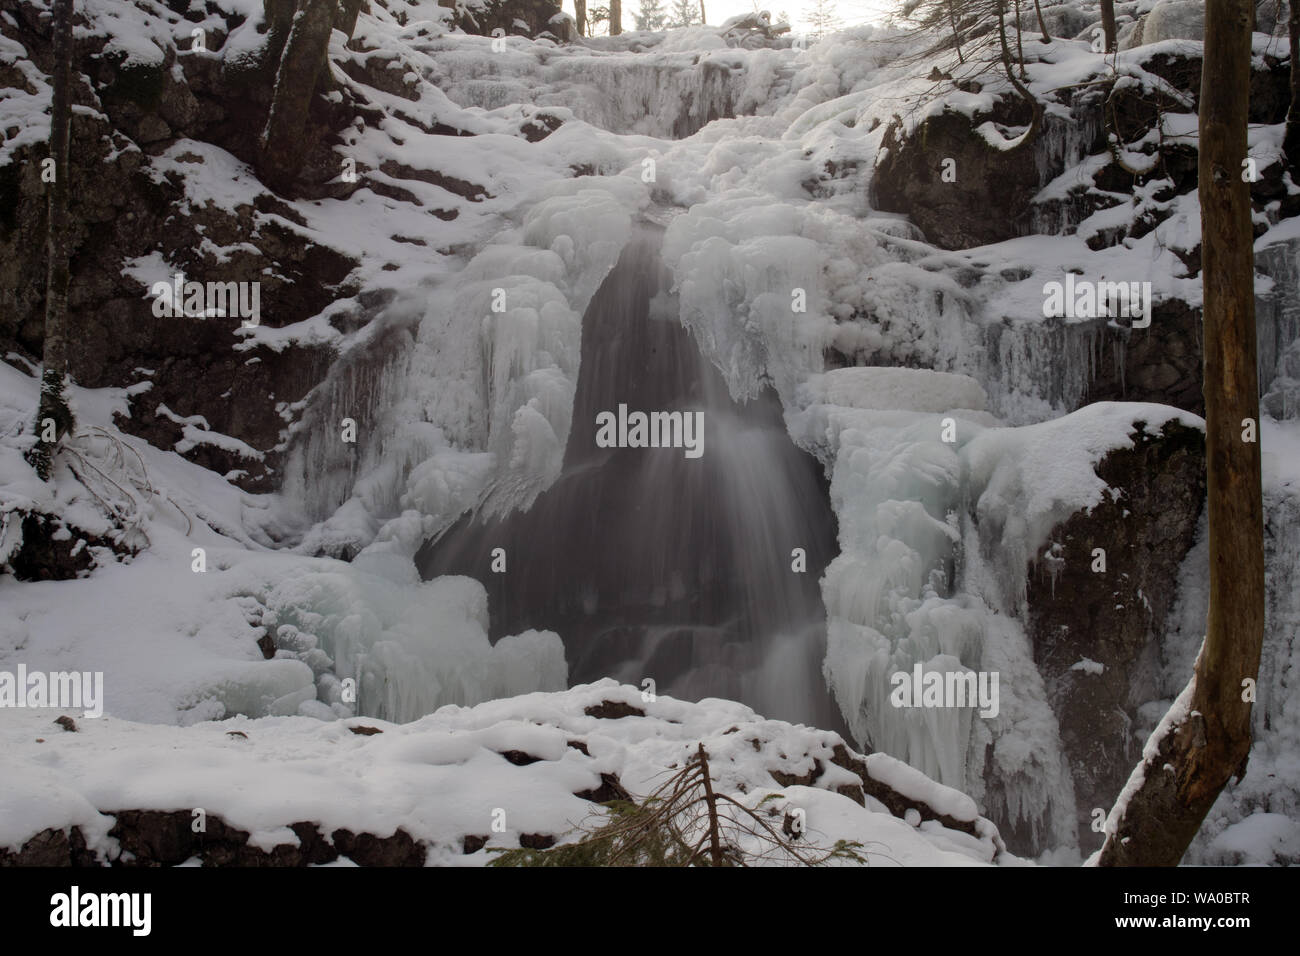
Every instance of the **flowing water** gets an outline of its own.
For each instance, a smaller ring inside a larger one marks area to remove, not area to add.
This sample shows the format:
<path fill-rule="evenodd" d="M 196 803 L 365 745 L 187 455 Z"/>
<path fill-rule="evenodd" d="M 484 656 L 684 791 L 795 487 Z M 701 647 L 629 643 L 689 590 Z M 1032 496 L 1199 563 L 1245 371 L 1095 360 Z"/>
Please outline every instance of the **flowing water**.
<path fill-rule="evenodd" d="M 531 628 L 555 630 L 565 642 L 572 684 L 608 676 L 640 686 L 651 678 L 657 692 L 688 699 L 715 696 L 741 700 L 767 716 L 839 729 L 843 722 L 822 678 L 826 616 L 817 581 L 835 551 L 836 524 L 819 464 L 789 440 L 778 399 L 770 393 L 743 405 L 734 404 L 719 372 L 705 360 L 680 322 L 669 276 L 659 258 L 660 231 L 645 226 L 631 241 L 584 316 L 581 366 L 562 476 L 525 511 L 490 519 L 468 514 L 416 556 L 423 577 L 466 573 L 488 587 L 492 639 Z M 617 411 L 622 403 L 630 411 L 703 412 L 703 454 L 689 458 L 681 447 L 609 448 L 597 446 L 597 414 Z M 504 549 L 505 573 L 492 571 L 494 549 Z M 801 548 L 807 569 L 795 571 Z"/>

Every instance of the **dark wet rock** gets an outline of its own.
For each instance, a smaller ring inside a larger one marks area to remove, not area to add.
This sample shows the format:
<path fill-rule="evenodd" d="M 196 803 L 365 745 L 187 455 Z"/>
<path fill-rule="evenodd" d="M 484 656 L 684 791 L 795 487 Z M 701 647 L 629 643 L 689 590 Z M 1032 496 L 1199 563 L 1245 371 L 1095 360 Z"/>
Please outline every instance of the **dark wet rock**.
<path fill-rule="evenodd" d="M 909 810 L 917 811 L 922 821 L 935 820 L 946 828 L 963 832 L 978 838 L 980 834 L 977 822 L 957 819 L 937 811 L 926 803 L 900 793 L 887 784 L 871 775 L 866 761 L 841 744 L 832 750 L 832 763 L 856 774 L 862 781 L 862 793 L 881 802 L 895 817 L 904 818 Z"/>
<path fill-rule="evenodd" d="M 616 800 L 628 801 L 632 799 L 631 795 L 622 785 L 617 775 L 603 772 L 600 775 L 601 782 L 600 786 L 595 788 L 576 792 L 575 796 L 597 803 L 605 803 Z"/>
<path fill-rule="evenodd" d="M 1170 405 L 1201 415 L 1204 411 L 1202 384 L 1201 311 L 1180 300 L 1168 300 L 1153 304 L 1151 325 L 1144 329 L 1107 329 L 1102 335 L 1109 345 L 1104 344 L 1095 374 L 1087 389 L 1084 404 L 1100 401 L 1139 401 Z"/>
<path fill-rule="evenodd" d="M 126 810 L 109 813 L 116 820 L 108 835 L 118 840 L 122 853 L 110 863 L 123 866 L 174 866 L 196 857 L 206 866 L 302 866 L 332 862 L 343 856 L 362 866 L 423 866 L 425 861 L 425 847 L 400 828 L 386 838 L 337 828 L 327 839 L 315 823 L 299 821 L 288 825 L 299 840 L 299 845 L 281 844 L 267 850 L 248 845 L 249 834 L 208 813 L 203 819 L 203 832 L 195 832 L 193 811 Z M 69 831 L 47 830 L 32 836 L 17 852 L 0 849 L 0 866 L 91 866 L 103 864 L 87 848 L 80 828 L 72 827 Z"/>
<path fill-rule="evenodd" d="M 68 518 L 34 512 L 21 513 L 16 511 L 7 516 L 8 520 L 20 522 L 21 542 L 0 567 L 22 581 L 67 580 L 81 576 L 107 560 L 127 558 L 135 553 L 135 548 L 124 541 L 91 534 L 68 523 Z"/>
<path fill-rule="evenodd" d="M 500 753 L 503 758 L 513 765 L 518 766 L 526 766 L 540 761 L 543 759 L 532 755 L 520 750 L 508 750 Z"/>
<path fill-rule="evenodd" d="M 478 9 L 470 10 L 467 5 L 458 7 L 453 0 L 439 0 L 440 5 L 457 11 L 451 21 L 464 32 L 486 36 L 501 35 L 521 35 L 535 37 L 546 32 L 559 39 L 563 39 L 557 31 L 563 29 L 552 22 L 561 12 L 561 5 L 555 0 L 488 0 Z"/>
<path fill-rule="evenodd" d="M 79 828 L 74 827 L 69 830 L 51 828 L 41 831 L 28 840 L 16 852 L 0 847 L 0 867 L 48 867 L 91 866 L 97 865 L 96 856 L 87 849 L 84 838 Z"/>
<path fill-rule="evenodd" d="M 1095 174 L 1095 183 L 1082 182 L 1065 200 L 1033 201 L 1043 187 L 1087 156 L 1105 154 L 1112 132 L 1121 143 L 1134 143 L 1146 137 L 1165 113 L 1194 111 L 1200 87 L 1200 57 L 1160 51 L 1141 61 L 1144 70 L 1169 82 L 1178 94 L 1128 85 L 1112 90 L 1110 82 L 1057 94 L 1057 110 L 1047 112 L 1034 143 L 1008 151 L 991 146 L 977 130 L 989 122 L 1015 135 L 1030 124 L 1030 107 L 1014 96 L 1002 96 L 990 109 L 971 116 L 949 109 L 926 118 L 907 136 L 898 116 L 885 133 L 883 154 L 873 179 L 873 205 L 882 211 L 906 213 L 932 243 L 946 249 L 961 249 L 1002 241 L 1033 232 L 1068 232 L 1094 212 L 1114 205 L 1137 186 L 1156 179 L 1169 179 L 1169 195 L 1196 189 L 1196 150 L 1171 142 L 1137 174 L 1112 161 Z M 1289 102 L 1287 62 L 1267 57 L 1251 74 L 1251 123 L 1277 123 L 1284 119 Z M 1097 250 L 1149 232 L 1160 219 L 1150 214 L 1144 220 L 1091 237 L 1089 245 Z M 1269 200 L 1258 182 L 1252 192 L 1260 206 Z M 1058 115 L 1063 105 L 1069 116 Z"/>
<path fill-rule="evenodd" d="M 601 719 L 618 719 L 631 716 L 642 717 L 646 716 L 644 710 L 623 702 L 606 700 L 594 705 L 588 706 L 584 711 L 585 715 Z"/>
<path fill-rule="evenodd" d="M 1053 530 L 1046 557 L 1029 569 L 1027 631 L 1058 722 L 1075 785 L 1081 847 L 1092 849 L 1090 826 L 1093 807 L 1110 808 L 1140 756 L 1143 741 L 1134 734 L 1139 706 L 1158 697 L 1159 643 L 1175 595 L 1180 565 L 1193 543 L 1205 492 L 1203 431 L 1171 421 L 1157 434 L 1141 426 L 1134 436 L 1134 448 L 1111 451 L 1097 466 L 1097 473 L 1113 491 L 1090 511 L 1077 513 Z M 1105 551 L 1105 572 L 1093 571 L 1097 547 Z"/>

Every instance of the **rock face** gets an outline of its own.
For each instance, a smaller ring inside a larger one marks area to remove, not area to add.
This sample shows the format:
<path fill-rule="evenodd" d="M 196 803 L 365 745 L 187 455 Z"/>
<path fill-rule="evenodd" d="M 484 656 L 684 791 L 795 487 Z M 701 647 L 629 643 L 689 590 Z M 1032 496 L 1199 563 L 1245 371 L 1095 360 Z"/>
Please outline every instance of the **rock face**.
<path fill-rule="evenodd" d="M 289 23 L 275 75 L 273 97 L 265 128 L 258 144 L 263 181 L 280 188 L 290 187 L 302 164 L 306 146 L 303 136 L 313 95 L 323 74 L 328 75 L 327 48 L 338 6 L 337 0 L 302 0 Z M 268 0 L 268 11 L 287 12 L 285 0 Z M 278 24 L 273 20 L 272 35 L 284 32 L 282 12 Z M 274 56 L 276 44 L 272 43 L 268 49 L 268 59 Z"/>
<path fill-rule="evenodd" d="M 1112 92 L 1112 81 L 1103 79 L 1091 87 L 1055 93 L 1056 110 L 1049 110 L 1035 139 L 1022 147 L 1006 150 L 990 144 L 978 130 L 989 123 L 1015 134 L 1030 125 L 1030 107 L 1012 94 L 996 100 L 991 110 L 969 116 L 949 109 L 926 117 L 909 134 L 898 117 L 887 131 L 872 183 L 874 208 L 908 215 L 929 241 L 945 249 L 960 249 L 1002 241 L 1034 232 L 1073 233 L 1078 224 L 1096 211 L 1116 205 L 1117 196 L 1129 194 L 1136 185 L 1158 184 L 1162 201 L 1196 189 L 1196 151 L 1177 144 L 1165 146 L 1150 173 L 1134 174 L 1113 160 L 1096 170 L 1088 183 L 1085 176 L 1067 198 L 1034 202 L 1041 189 L 1086 157 L 1105 153 L 1112 131 L 1122 143 L 1135 144 L 1153 130 L 1163 114 L 1188 111 L 1190 105 L 1161 90 L 1151 95 L 1126 86 Z M 1275 124 L 1284 120 L 1289 99 L 1287 61 L 1266 59 L 1252 76 L 1250 122 Z M 1135 66 L 1148 73 L 1153 84 L 1163 80 L 1188 97 L 1192 109 L 1199 94 L 1200 57 L 1161 50 Z M 1160 220 L 1149 217 L 1087 237 L 1091 249 L 1101 249 L 1150 232 Z M 1271 201 L 1296 202 L 1263 172 L 1251 192 L 1260 213 Z M 1297 209 L 1288 206 L 1281 214 L 1294 215 Z M 972 83 L 968 92 L 978 92 L 978 84 Z"/>
<path fill-rule="evenodd" d="M 1204 415 L 1204 399 L 1202 391 L 1201 311 L 1177 299 L 1154 304 L 1150 328 L 1135 330 L 1104 330 L 1103 337 L 1116 336 L 1114 347 L 1102 349 L 1118 355 L 1114 360 L 1101 362 L 1087 390 L 1086 401 L 1143 401 L 1169 405 Z"/>
<path fill-rule="evenodd" d="M 913 135 L 904 139 L 900 123 L 887 130 L 883 145 L 887 152 L 875 170 L 873 205 L 884 211 L 905 213 L 920 227 L 929 241 L 945 249 L 959 249 L 1002 241 L 1027 231 L 1032 199 L 1042 186 L 1033 147 L 1006 152 L 989 145 L 973 129 L 989 117 L 973 119 L 953 111 L 946 111 L 924 120 Z M 1031 120 L 1026 106 L 1005 101 L 996 121 L 1008 126 L 1027 126 Z M 945 170 L 955 168 L 956 181 L 945 181 Z M 976 210 L 999 209 L 998 216 L 976 214 Z M 1053 126 L 1059 120 L 1049 115 L 1044 122 Z M 951 159 L 956 167 L 945 165 Z"/>
<path fill-rule="evenodd" d="M 1097 467 L 1097 473 L 1116 493 L 1090 511 L 1078 513 L 1053 530 L 1049 547 L 1029 574 L 1027 631 L 1057 719 L 1076 789 L 1081 849 L 1086 853 L 1100 846 L 1101 835 L 1090 832 L 1092 809 L 1110 808 L 1137 761 L 1143 741 L 1133 735 L 1139 706 L 1162 696 L 1157 683 L 1160 666 L 1159 640 L 1174 599 L 1179 567 L 1193 544 L 1204 495 L 1204 437 L 1202 431 L 1170 422 L 1158 435 L 1140 428 L 1132 449 L 1112 451 Z M 1104 570 L 1094 570 L 1099 559 L 1094 549 L 1104 550 Z"/>
<path fill-rule="evenodd" d="M 292 212 L 271 193 L 259 190 L 253 201 L 228 207 L 186 200 L 190 178 L 239 176 L 223 154 L 200 148 L 208 141 L 251 163 L 256 159 L 255 139 L 269 104 L 264 61 L 183 56 L 168 48 L 160 65 L 127 68 L 99 36 L 78 36 L 74 59 L 74 86 L 72 130 L 70 201 L 72 272 L 69 324 L 80 332 L 70 341 L 69 371 L 85 387 L 134 386 L 131 417 L 122 427 L 161 446 L 173 447 L 191 424 L 184 454 L 253 491 L 270 489 L 285 422 L 281 409 L 303 399 L 328 368 L 333 350 L 318 344 L 286 349 L 234 349 L 242 340 L 239 317 L 158 316 L 147 285 L 130 274 L 129 263 L 157 255 L 195 281 L 260 283 L 260 324 L 279 328 L 313 317 L 334 299 L 351 293 L 346 280 L 355 263 L 297 230 Z M 0 349 L 38 360 L 42 350 L 44 193 L 39 166 L 47 146 L 42 142 L 20 148 L 0 173 L 0 197 L 9 213 L 0 220 Z M 1 33 L 22 45 L 37 66 L 50 66 L 50 41 L 33 4 L 3 0 Z M 320 133 L 348 116 L 317 97 L 312 101 L 313 121 L 299 138 L 314 151 L 322 148 Z M 201 141 L 194 149 L 167 150 L 182 137 Z M 217 51 L 226 37 L 214 28 L 205 43 Z M 235 437 L 243 444 L 207 440 L 202 431 Z"/>
<path fill-rule="evenodd" d="M 80 19 L 75 40 L 70 184 L 71 262 L 69 372 L 81 386 L 129 388 L 130 416 L 117 422 L 122 429 L 222 474 L 245 490 L 263 492 L 279 486 L 289 433 L 337 357 L 334 340 L 363 326 L 387 300 L 358 284 L 355 259 L 326 244 L 281 197 L 344 198 L 364 187 L 419 208 L 421 201 L 395 183 L 414 177 L 475 201 L 486 195 L 479 185 L 428 170 L 358 168 L 351 180 L 340 176 L 340 135 L 360 117 L 373 123 L 384 114 L 366 99 L 369 89 L 410 99 L 411 70 L 391 56 L 353 44 L 336 61 L 354 84 L 333 83 L 324 62 L 331 27 L 350 35 L 361 6 L 359 0 L 303 4 L 296 0 L 265 0 L 261 33 L 249 29 L 243 17 L 198 3 L 187 18 L 205 24 L 204 48 L 196 54 L 188 38 L 158 51 L 157 63 L 131 62 Z M 47 145 L 43 140 L 18 144 L 0 170 L 0 350 L 39 363 L 43 339 L 45 190 L 39 174 Z M 159 315 L 152 284 L 164 270 L 141 266 L 150 262 L 197 282 L 258 284 L 262 330 L 282 329 L 315 318 L 334 303 L 357 295 L 355 306 L 331 309 L 329 320 L 303 339 L 284 335 L 274 346 L 252 341 L 238 316 Z M 51 44 L 41 5 L 25 0 L 0 0 L 0 33 L 41 71 L 52 68 Z M 0 84 L 36 94 L 31 76 L 0 63 Z M 560 123 L 541 113 L 519 135 L 541 139 Z M 226 42 L 239 27 L 265 41 L 248 49 Z M 242 199 L 213 198 L 204 183 L 231 183 Z M 455 210 L 429 209 L 437 219 L 455 218 Z M 462 135 L 451 127 L 432 130 L 438 135 Z"/>
<path fill-rule="evenodd" d="M 466 32 L 485 36 L 502 35 L 521 35 L 535 37 L 547 33 L 559 40 L 571 39 L 561 14 L 561 4 L 552 0 L 439 0 L 439 5 L 454 11 L 452 23 Z"/>

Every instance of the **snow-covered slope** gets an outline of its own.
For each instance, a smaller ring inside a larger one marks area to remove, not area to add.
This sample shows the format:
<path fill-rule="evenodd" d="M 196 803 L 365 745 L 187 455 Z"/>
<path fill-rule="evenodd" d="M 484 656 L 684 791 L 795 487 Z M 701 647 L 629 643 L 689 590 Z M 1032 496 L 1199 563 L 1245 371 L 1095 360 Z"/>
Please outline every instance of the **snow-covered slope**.
<path fill-rule="evenodd" d="M 1111 77 L 1085 36 L 1096 4 L 1048 5 L 1052 20 L 1083 25 L 1031 50 L 1029 86 L 1049 103 L 1042 136 L 1029 155 L 1027 234 L 954 250 L 899 212 L 880 212 L 876 183 L 937 117 L 956 115 L 1001 154 L 1026 130 L 992 120 L 1010 87 L 990 74 L 975 87 L 938 86 L 925 70 L 965 80 L 951 50 L 919 68 L 912 40 L 884 28 L 849 29 L 809 48 L 733 49 L 713 30 L 686 30 L 572 46 L 451 34 L 433 3 L 422 20 L 374 4 L 348 44 L 332 40 L 330 102 L 359 110 L 328 149 L 360 171 L 360 183 L 322 179 L 314 195 L 274 203 L 246 164 L 218 145 L 186 137 L 135 151 L 153 183 L 181 190 L 181 210 L 278 224 L 349 259 L 348 295 L 298 322 L 238 331 L 238 360 L 261 363 L 308 344 L 329 350 L 328 370 L 299 400 L 276 403 L 284 429 L 264 448 L 211 428 L 204 417 L 160 406 L 183 438 L 165 452 L 128 433 L 121 416 L 155 400 L 150 368 L 122 387 L 75 392 L 82 427 L 51 486 L 40 485 L 23 462 L 36 391 L 19 355 L 0 368 L 0 558 L 20 553 L 24 514 L 47 515 L 75 554 L 95 554 L 95 570 L 68 581 L 0 582 L 0 668 L 104 670 L 109 717 L 68 735 L 49 729 L 50 714 L 0 712 L 15 789 L 0 843 L 15 849 L 40 828 L 79 826 L 94 852 L 114 853 L 103 812 L 203 807 L 270 849 L 295 821 L 390 836 L 399 827 L 439 862 L 460 861 L 464 838 L 487 833 L 501 794 L 537 795 L 502 837 L 567 832 L 605 771 L 636 793 L 700 739 L 726 762 L 735 793 L 763 794 L 773 748 L 797 778 L 820 759 L 819 787 L 835 790 L 832 734 L 763 721 L 737 704 L 658 701 L 640 718 L 597 722 L 583 708 L 631 689 L 566 687 L 565 634 L 530 631 L 489 643 L 487 592 L 471 578 L 417 579 L 413 553 L 471 509 L 497 514 L 527 507 L 558 475 L 573 421 L 584 312 L 642 217 L 666 226 L 662 256 L 674 274 L 681 320 L 739 400 L 775 390 L 793 440 L 822 460 L 839 522 L 839 553 L 822 580 L 829 635 L 825 673 L 854 741 L 898 788 L 924 790 L 963 822 L 975 819 L 969 800 L 1047 860 L 1079 860 L 1076 798 L 1056 716 L 1024 625 L 1027 577 L 1060 522 L 1097 504 L 1108 490 L 1095 471 L 1107 454 L 1132 447 L 1134 422 L 1201 427 L 1194 413 L 1149 402 L 1083 403 L 1111 365 L 1122 393 L 1134 331 L 1110 321 L 1045 318 L 1043 287 L 1070 274 L 1148 281 L 1160 306 L 1198 307 L 1200 283 L 1189 266 L 1201 227 L 1194 191 L 1153 174 L 1124 193 L 1096 184 L 1113 155 L 1088 153 L 1100 130 L 1080 121 L 1059 89 L 1105 82 L 1168 108 L 1120 152 L 1128 165 L 1196 144 L 1192 102 L 1152 65 L 1196 53 L 1183 19 L 1148 19 L 1159 45 L 1128 38 Z M 1253 125 L 1251 155 L 1282 196 L 1260 211 L 1262 383 L 1277 421 L 1265 421 L 1271 602 L 1256 751 L 1246 783 L 1226 795 L 1197 852 L 1210 863 L 1295 859 L 1300 728 L 1284 702 L 1297 627 L 1293 588 L 1300 451 L 1296 441 L 1297 237 L 1282 205 L 1300 189 L 1281 175 L 1280 126 Z M 901 863 L 990 862 L 997 840 L 913 831 L 878 808 L 797 785 L 787 788 L 831 838 L 878 840 Z M 995 715 L 891 707 L 890 674 L 913 668 L 998 673 L 1002 695 Z M 144 1 L 87 5 L 91 28 L 131 61 L 158 67 L 191 24 Z M 1159 701 L 1132 703 L 1152 726 L 1186 678 L 1203 618 L 1204 545 L 1186 562 L 1172 633 L 1152 635 L 1166 671 Z M 203 444 L 277 462 L 275 494 L 252 493 L 192 460 Z M 0 99 L 0 116 L 22 126 L 0 159 L 45 138 L 46 78 L 27 68 L 29 89 Z M 234 27 L 221 57 L 256 47 L 257 2 L 213 0 Z M 121 267 L 142 288 L 180 267 L 154 250 Z M 264 798 L 224 790 L 208 766 L 267 782 Z M 129 784 L 106 747 L 158 768 Z M 198 244 L 207 263 L 227 262 L 242 246 L 207 238 Z M 317 793 L 324 774 L 358 782 L 333 798 Z M 1256 35 L 1261 71 L 1286 40 Z M 514 749 L 542 758 L 519 769 L 493 755 Z M 347 732 L 357 714 L 384 731 L 371 738 Z M 1125 4 L 1123 26 L 1153 5 Z M 582 733 L 590 757 L 566 744 Z"/>

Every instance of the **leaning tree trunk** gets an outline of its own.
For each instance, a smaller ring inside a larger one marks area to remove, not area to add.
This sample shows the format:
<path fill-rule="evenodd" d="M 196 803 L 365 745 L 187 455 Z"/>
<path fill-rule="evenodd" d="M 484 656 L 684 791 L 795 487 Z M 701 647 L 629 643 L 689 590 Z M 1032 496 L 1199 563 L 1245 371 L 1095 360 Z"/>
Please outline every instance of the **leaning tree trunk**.
<path fill-rule="evenodd" d="M 1039 26 L 1041 32 L 1042 42 L 1046 44 L 1051 42 L 1051 38 L 1048 30 L 1042 10 L 1040 0 L 1034 0 L 1034 3 Z"/>
<path fill-rule="evenodd" d="M 1252 0 L 1208 0 L 1199 117 L 1199 194 L 1201 210 L 1204 356 L 1210 569 L 1207 632 L 1190 682 L 1145 747 L 1143 763 L 1136 769 L 1109 821 L 1099 865 L 1177 865 L 1230 776 L 1243 774 L 1251 743 L 1251 688 L 1258 675 L 1264 627 L 1264 578 L 1260 448 L 1256 436 L 1259 411 L 1254 312 L 1253 240 L 1249 186 L 1240 173 L 1246 153 L 1253 10 Z"/>
<path fill-rule="evenodd" d="M 1105 44 L 1105 52 L 1110 53 L 1117 51 L 1117 31 L 1114 7 L 1114 0 L 1101 0 L 1101 10 Z"/>
<path fill-rule="evenodd" d="M 956 0 L 947 0 L 946 6 L 949 20 L 949 24 L 953 34 L 956 52 L 958 57 L 959 63 L 965 63 L 961 45 L 961 35 L 956 14 Z"/>
<path fill-rule="evenodd" d="M 54 161 L 54 181 L 50 186 L 47 217 L 47 280 L 43 342 L 43 365 L 35 427 L 37 442 L 28 453 L 28 459 L 42 480 L 49 479 L 59 442 L 74 425 L 74 418 L 66 398 L 67 360 L 67 313 L 70 276 L 67 221 L 68 211 L 69 148 L 71 115 L 69 102 L 72 52 L 72 0 L 54 0 L 52 7 L 53 49 L 52 101 L 49 155 Z"/>
<path fill-rule="evenodd" d="M 1283 148 L 1289 162 L 1294 170 L 1300 170 L 1300 0 L 1291 0 L 1288 21 L 1289 43 L 1291 54 L 1290 79 L 1290 105 L 1287 117 Z"/>

